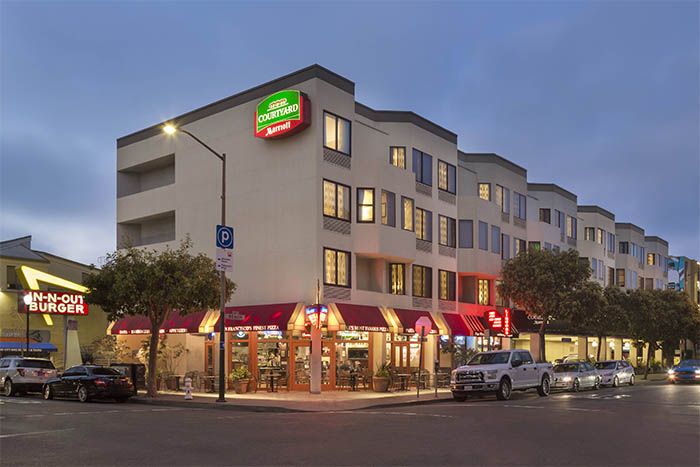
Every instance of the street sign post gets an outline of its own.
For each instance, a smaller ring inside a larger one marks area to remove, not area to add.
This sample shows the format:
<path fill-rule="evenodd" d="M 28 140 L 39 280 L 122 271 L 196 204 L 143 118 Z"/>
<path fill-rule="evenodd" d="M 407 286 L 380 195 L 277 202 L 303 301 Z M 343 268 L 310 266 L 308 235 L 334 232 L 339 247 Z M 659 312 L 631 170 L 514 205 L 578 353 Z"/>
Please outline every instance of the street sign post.
<path fill-rule="evenodd" d="M 221 248 L 217 248 L 216 265 L 216 271 L 233 272 L 233 250 Z"/>
<path fill-rule="evenodd" d="M 421 316 L 416 322 L 414 328 L 416 332 L 420 335 L 420 350 L 419 361 L 418 378 L 416 383 L 417 391 L 417 399 L 420 395 L 420 389 L 421 379 L 423 368 L 423 347 L 424 339 L 425 335 L 429 334 L 432 329 L 432 323 L 430 319 L 426 316 Z"/>

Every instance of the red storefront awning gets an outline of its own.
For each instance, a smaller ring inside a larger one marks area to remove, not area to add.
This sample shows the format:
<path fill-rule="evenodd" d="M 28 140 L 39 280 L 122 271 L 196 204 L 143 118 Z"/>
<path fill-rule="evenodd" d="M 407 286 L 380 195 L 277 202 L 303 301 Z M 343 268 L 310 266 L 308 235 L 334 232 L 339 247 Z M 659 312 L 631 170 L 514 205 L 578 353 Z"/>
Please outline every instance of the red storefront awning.
<path fill-rule="evenodd" d="M 432 327 L 430 333 L 431 334 L 439 334 L 439 328 L 428 311 L 413 310 L 407 309 L 401 309 L 393 308 L 394 311 L 399 320 L 404 333 L 415 333 L 414 327 L 417 320 L 422 316 L 426 316 L 430 319 Z"/>
<path fill-rule="evenodd" d="M 198 333 L 200 325 L 207 314 L 206 310 L 184 315 L 180 315 L 179 312 L 172 312 L 165 320 L 160 329 L 160 333 Z M 111 329 L 111 334 L 116 335 L 145 334 L 150 334 L 151 326 L 150 320 L 145 315 L 134 315 L 132 316 L 126 316 L 116 321 Z"/>
<path fill-rule="evenodd" d="M 472 335 L 483 335 L 485 331 L 484 325 L 482 321 L 479 317 L 473 315 L 465 314 L 467 315 L 462 315 L 471 331 L 472 331 Z"/>
<path fill-rule="evenodd" d="M 343 303 L 336 303 L 335 305 L 340 313 L 347 330 L 352 331 L 391 332 L 390 328 L 378 307 L 374 306 L 359 305 Z"/>
<path fill-rule="evenodd" d="M 445 321 L 450 329 L 450 334 L 453 336 L 473 336 L 474 332 L 467 324 L 464 318 L 464 316 L 456 313 L 442 313 L 442 316 Z"/>
<path fill-rule="evenodd" d="M 288 324 L 297 306 L 297 303 L 287 303 L 285 304 L 255 305 L 251 306 L 238 306 L 225 308 L 226 315 L 224 323 L 226 331 L 266 331 L 270 330 L 285 331 L 288 329 Z M 218 331 L 219 327 L 218 319 L 213 330 Z"/>
<path fill-rule="evenodd" d="M 111 328 L 111 334 L 116 335 L 141 334 L 150 334 L 151 326 L 150 320 L 145 315 L 129 315 L 117 320 Z"/>

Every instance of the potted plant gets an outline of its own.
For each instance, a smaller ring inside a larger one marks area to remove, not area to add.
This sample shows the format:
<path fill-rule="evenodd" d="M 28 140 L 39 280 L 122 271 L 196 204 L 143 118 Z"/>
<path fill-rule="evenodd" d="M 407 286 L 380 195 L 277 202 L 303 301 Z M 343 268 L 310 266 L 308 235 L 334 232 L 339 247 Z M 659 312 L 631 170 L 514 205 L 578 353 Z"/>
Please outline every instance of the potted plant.
<path fill-rule="evenodd" d="M 372 379 L 373 390 L 376 392 L 387 392 L 389 387 L 391 372 L 390 373 L 391 368 L 390 364 L 385 362 L 378 368 L 374 375 Z"/>
<path fill-rule="evenodd" d="M 247 392 L 248 386 L 249 381 L 251 377 L 251 374 L 248 368 L 244 366 L 242 366 L 233 370 L 230 375 L 230 379 L 233 384 L 234 390 L 237 394 L 241 394 Z"/>

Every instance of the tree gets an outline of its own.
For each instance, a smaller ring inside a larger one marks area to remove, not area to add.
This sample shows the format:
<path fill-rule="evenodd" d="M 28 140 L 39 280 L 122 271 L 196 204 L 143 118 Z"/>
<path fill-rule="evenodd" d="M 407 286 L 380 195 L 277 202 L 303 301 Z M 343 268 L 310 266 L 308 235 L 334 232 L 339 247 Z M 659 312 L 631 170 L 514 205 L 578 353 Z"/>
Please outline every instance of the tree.
<path fill-rule="evenodd" d="M 628 293 L 629 301 L 628 299 L 626 310 L 630 325 L 630 334 L 634 339 L 648 344 L 644 378 L 647 379 L 651 360 L 655 351 L 659 348 L 658 343 L 662 338 L 661 329 L 659 325 L 659 315 L 658 311 L 662 305 L 659 299 L 658 290 L 635 290 Z"/>
<path fill-rule="evenodd" d="M 539 330 L 539 353 L 538 360 L 542 362 L 546 361 L 545 342 L 546 325 L 552 320 L 568 317 L 572 293 L 581 288 L 590 276 L 591 271 L 589 266 L 580 261 L 577 250 L 555 253 L 548 250 L 536 250 L 532 249 L 520 253 L 505 264 L 502 270 L 502 281 L 499 287 L 499 293 L 505 298 L 511 300 L 518 306 L 524 308 L 527 314 L 541 322 Z"/>
<path fill-rule="evenodd" d="M 150 322 L 150 332 L 148 363 L 148 396 L 155 397 L 157 393 L 157 368 L 160 338 L 159 330 L 169 314 L 176 313 L 184 315 L 204 309 L 218 308 L 219 302 L 219 287 L 220 277 L 215 268 L 214 261 L 201 253 L 194 255 L 190 253 L 191 241 L 187 237 L 177 249 L 167 248 L 163 251 L 131 247 L 108 254 L 104 266 L 87 276 L 84 284 L 89 290 L 86 298 L 89 303 L 101 306 L 111 320 L 117 320 L 126 315 L 146 315 Z M 235 284 L 226 278 L 225 297 L 227 301 L 235 289 Z"/>
<path fill-rule="evenodd" d="M 124 344 L 118 341 L 116 336 L 112 335 L 108 335 L 97 339 L 87 346 L 81 348 L 81 353 L 84 361 L 92 363 L 97 363 L 109 365 L 114 362 L 122 362 L 130 360 L 134 358 L 134 352 L 129 351 L 128 347 Z"/>
<path fill-rule="evenodd" d="M 663 353 L 667 366 L 671 367 L 674 363 L 675 350 L 679 348 L 680 341 L 686 339 L 692 339 L 696 332 L 697 327 L 700 326 L 700 319 L 697 308 L 692 304 L 687 295 L 679 291 L 671 290 L 655 290 L 661 308 L 657 310 L 658 316 L 658 324 L 661 336 Z"/>

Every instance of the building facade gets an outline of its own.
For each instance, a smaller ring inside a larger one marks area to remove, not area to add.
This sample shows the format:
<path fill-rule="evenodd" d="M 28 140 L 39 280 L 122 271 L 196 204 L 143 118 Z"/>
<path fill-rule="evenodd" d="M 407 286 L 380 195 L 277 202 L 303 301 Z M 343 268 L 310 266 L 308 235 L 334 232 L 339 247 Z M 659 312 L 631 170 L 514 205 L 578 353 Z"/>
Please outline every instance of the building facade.
<path fill-rule="evenodd" d="M 578 248 L 581 258 L 587 259 L 592 270 L 591 278 L 596 281 L 603 287 L 615 285 L 615 270 L 616 266 L 615 257 L 615 215 L 609 211 L 598 206 L 590 205 L 579 205 L 577 209 L 578 213 Z"/>

